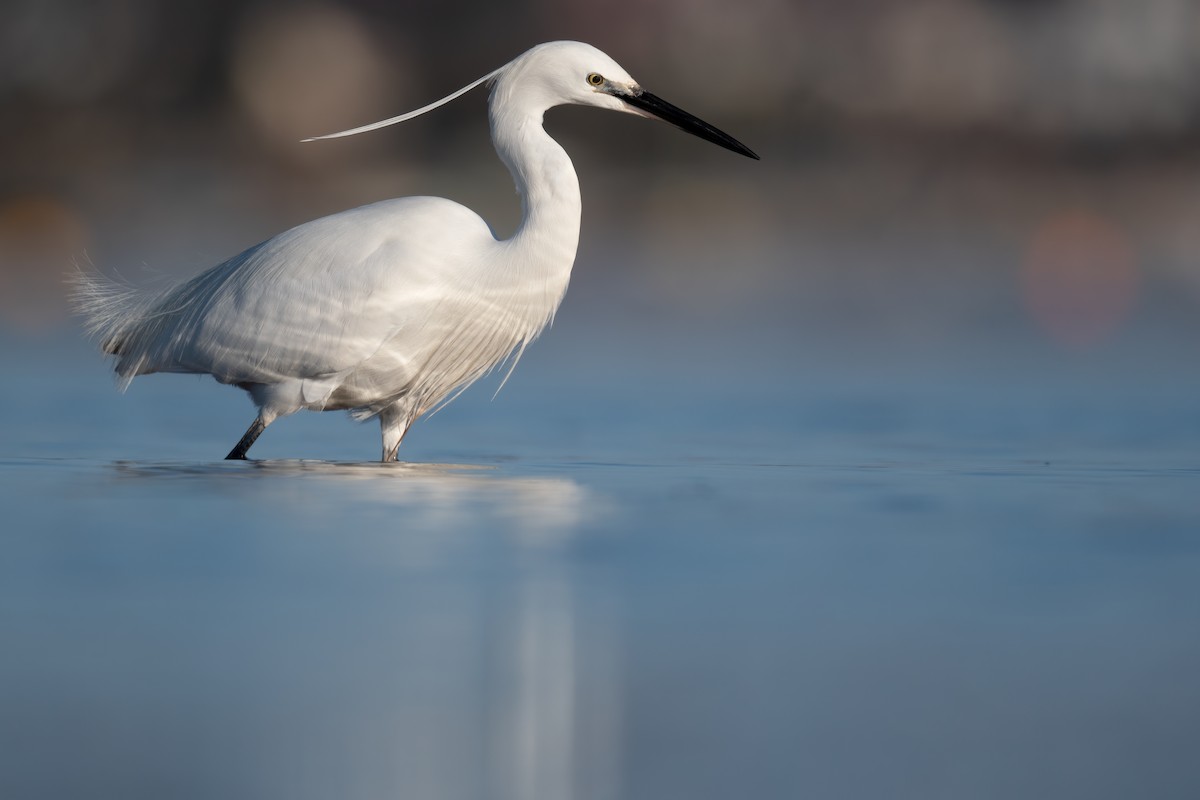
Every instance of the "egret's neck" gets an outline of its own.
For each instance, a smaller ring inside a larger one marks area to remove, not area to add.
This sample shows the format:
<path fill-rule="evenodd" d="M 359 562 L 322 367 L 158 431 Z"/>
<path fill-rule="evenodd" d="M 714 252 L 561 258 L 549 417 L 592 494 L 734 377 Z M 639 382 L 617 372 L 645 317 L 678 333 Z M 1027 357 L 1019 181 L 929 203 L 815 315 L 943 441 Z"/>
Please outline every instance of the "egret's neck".
<path fill-rule="evenodd" d="M 499 156 L 511 172 L 522 201 L 522 219 L 509 243 L 521 253 L 522 260 L 534 262 L 546 269 L 569 271 L 576 253 L 580 228 L 581 200 L 578 179 L 570 159 L 562 147 L 544 131 L 541 109 L 516 108 L 494 103 L 490 110 L 492 137 Z"/>

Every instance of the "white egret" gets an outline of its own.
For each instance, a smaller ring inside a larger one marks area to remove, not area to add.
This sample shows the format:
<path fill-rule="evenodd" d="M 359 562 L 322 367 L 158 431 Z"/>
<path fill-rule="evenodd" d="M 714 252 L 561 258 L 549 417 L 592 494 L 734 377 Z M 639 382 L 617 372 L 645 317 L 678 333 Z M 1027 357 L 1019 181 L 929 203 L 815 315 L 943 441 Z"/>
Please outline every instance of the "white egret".
<path fill-rule="evenodd" d="M 309 222 L 275 236 L 186 281 L 159 292 L 141 292 L 95 276 L 80 277 L 75 299 L 104 352 L 114 356 L 123 389 L 135 376 L 163 372 L 207 374 L 250 393 L 259 415 L 226 458 L 242 459 L 262 431 L 276 419 L 300 410 L 347 410 L 361 419 L 379 415 L 383 461 L 392 461 L 409 426 L 507 359 L 514 365 L 526 346 L 549 324 L 566 290 L 579 239 L 581 200 L 576 173 L 566 152 L 542 127 L 544 111 L 566 104 L 593 106 L 662 120 L 752 159 L 759 157 L 735 139 L 647 92 L 615 61 L 589 44 L 554 42 L 536 46 L 507 64 L 435 103 L 398 117 L 319 138 L 347 136 L 407 120 L 445 104 L 484 82 L 492 82 L 488 114 L 494 146 L 513 176 L 524 207 L 519 227 L 509 239 L 498 240 L 480 217 L 462 205 L 436 197 L 412 197 L 382 201 Z"/>

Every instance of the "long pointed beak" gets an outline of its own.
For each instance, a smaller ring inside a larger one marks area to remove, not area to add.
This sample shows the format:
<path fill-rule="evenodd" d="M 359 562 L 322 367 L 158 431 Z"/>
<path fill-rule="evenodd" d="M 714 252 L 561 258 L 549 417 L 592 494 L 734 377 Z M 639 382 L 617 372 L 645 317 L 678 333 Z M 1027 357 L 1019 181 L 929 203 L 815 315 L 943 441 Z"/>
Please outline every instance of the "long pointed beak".
<path fill-rule="evenodd" d="M 660 119 L 673 125 L 680 129 L 739 154 L 758 160 L 759 156 L 734 138 L 694 116 L 648 92 L 641 91 L 637 93 L 613 92 L 614 95 L 639 111 L 644 116 Z"/>

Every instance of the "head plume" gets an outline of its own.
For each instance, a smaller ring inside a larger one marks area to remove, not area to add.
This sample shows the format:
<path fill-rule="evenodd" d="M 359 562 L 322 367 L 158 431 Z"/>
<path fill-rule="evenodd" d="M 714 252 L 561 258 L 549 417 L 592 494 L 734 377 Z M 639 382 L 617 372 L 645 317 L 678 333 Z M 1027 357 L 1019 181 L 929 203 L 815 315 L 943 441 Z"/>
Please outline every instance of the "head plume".
<path fill-rule="evenodd" d="M 450 102 L 478 86 L 499 76 L 507 66 L 506 65 L 489 73 L 448 95 L 434 102 L 413 111 L 391 118 L 350 129 L 334 133 L 306 138 L 302 142 L 307 142 L 345 137 L 374 130 L 413 119 Z"/>

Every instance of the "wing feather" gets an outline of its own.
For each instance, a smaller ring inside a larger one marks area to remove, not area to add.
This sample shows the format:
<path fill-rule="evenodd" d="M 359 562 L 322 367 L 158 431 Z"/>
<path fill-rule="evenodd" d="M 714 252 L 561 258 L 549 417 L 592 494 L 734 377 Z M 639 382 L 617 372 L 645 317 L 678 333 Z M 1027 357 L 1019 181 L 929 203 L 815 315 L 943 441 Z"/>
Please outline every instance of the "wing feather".
<path fill-rule="evenodd" d="M 291 379 L 313 379 L 355 369 L 408 327 L 420 326 L 432 306 L 459 290 L 468 291 L 480 258 L 495 241 L 485 223 L 469 209 L 440 198 L 415 197 L 381 202 L 317 220 L 282 233 L 181 284 L 147 298 L 91 281 L 91 308 L 84 308 L 108 351 L 118 355 L 117 373 L 126 379 L 152 372 L 205 372 L 226 383 L 271 383 Z"/>

